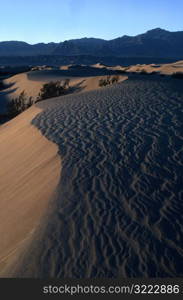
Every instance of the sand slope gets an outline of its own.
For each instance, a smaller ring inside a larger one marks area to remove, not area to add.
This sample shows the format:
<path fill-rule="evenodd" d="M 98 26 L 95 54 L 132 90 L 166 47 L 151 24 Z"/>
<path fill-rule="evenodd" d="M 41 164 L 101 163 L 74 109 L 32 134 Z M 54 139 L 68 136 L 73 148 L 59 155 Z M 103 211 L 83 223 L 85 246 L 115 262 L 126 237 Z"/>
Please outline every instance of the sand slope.
<path fill-rule="evenodd" d="M 102 78 L 106 78 L 108 73 L 110 74 L 111 71 L 105 70 L 101 71 L 96 68 L 84 67 L 81 71 L 76 68 L 72 69 L 56 70 L 43 70 L 24 73 L 19 74 L 5 80 L 4 79 L 4 84 L 8 87 L 0 93 L 0 100 L 1 102 L 5 101 L 10 100 L 19 96 L 22 91 L 24 91 L 28 97 L 32 97 L 35 101 L 43 85 L 44 84 L 51 81 L 63 81 L 68 78 L 70 79 L 70 85 L 71 89 L 70 93 L 74 93 L 83 92 L 99 88 L 99 80 Z M 119 75 L 119 82 L 127 79 L 127 76 L 123 76 Z"/>
<path fill-rule="evenodd" d="M 140 65 L 141 64 L 137 65 L 131 66 L 127 68 L 127 73 L 130 72 L 138 72 L 136 73 L 143 71 L 141 70 L 145 70 L 148 73 L 154 72 L 158 72 L 158 73 L 166 75 L 170 75 L 176 72 L 183 72 L 183 61 L 176 61 L 178 62 L 167 64 L 162 64 L 158 65 L 156 64 L 144 65 L 146 64 Z M 124 67 L 123 69 L 125 69 Z"/>
<path fill-rule="evenodd" d="M 0 275 L 6 275 L 4 271 L 15 257 L 21 253 L 22 247 L 25 247 L 25 243 L 29 243 L 33 235 L 34 231 L 41 221 L 41 217 L 43 217 L 47 210 L 49 201 L 56 187 L 60 173 L 60 161 L 57 152 L 57 147 L 46 139 L 35 127 L 31 125 L 31 121 L 41 110 L 34 106 L 13 120 L 5 124 L 0 127 L 0 166 L 0 234 Z"/>
<path fill-rule="evenodd" d="M 105 66 L 99 63 L 94 65 L 89 66 L 83 65 L 69 65 L 60 67 L 60 69 L 49 68 L 45 68 L 38 70 L 28 72 L 19 74 L 5 80 L 4 79 L 4 83 L 7 87 L 6 89 L 0 92 L 0 112 L 3 113 L 6 111 L 6 102 L 10 100 L 19 96 L 22 91 L 25 91 L 28 97 L 32 97 L 35 101 L 42 87 L 45 83 L 52 81 L 64 80 L 69 77 L 70 81 L 70 86 L 71 88 L 70 93 L 79 93 L 87 91 L 94 90 L 99 88 L 99 81 L 101 78 L 105 78 L 109 75 L 115 75 L 115 71 L 121 71 L 125 70 L 126 74 L 124 75 L 119 75 L 119 82 L 125 81 L 128 77 L 128 73 L 135 72 L 139 73 L 144 70 L 148 73 L 156 72 L 160 74 L 170 75 L 176 72 L 183 72 L 183 61 L 178 61 L 170 64 L 162 64 L 158 65 L 154 64 L 146 65 L 133 65 L 128 67 L 118 66 Z"/>
<path fill-rule="evenodd" d="M 31 122 L 49 139 L 57 144 L 62 161 L 62 170 L 53 212 L 44 228 L 43 232 L 31 246 L 19 262 L 19 266 L 9 275 L 21 277 L 74 277 L 78 278 L 95 277 L 170 277 L 183 276 L 183 236 L 182 199 L 183 191 L 182 184 L 183 160 L 182 153 L 183 141 L 182 137 L 183 125 L 183 88 L 180 80 L 167 78 L 140 76 L 136 76 L 116 86 L 70 96 L 43 102 L 38 105 L 45 110 Z"/>

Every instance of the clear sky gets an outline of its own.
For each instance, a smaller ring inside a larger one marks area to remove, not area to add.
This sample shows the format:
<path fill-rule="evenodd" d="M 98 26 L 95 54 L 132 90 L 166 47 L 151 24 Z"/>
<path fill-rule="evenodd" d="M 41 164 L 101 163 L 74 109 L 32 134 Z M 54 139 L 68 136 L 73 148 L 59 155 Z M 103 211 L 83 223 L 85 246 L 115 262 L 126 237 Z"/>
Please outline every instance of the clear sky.
<path fill-rule="evenodd" d="M 0 41 L 14 40 L 25 41 L 30 43 L 45 42 L 58 42 L 70 39 L 85 37 L 95 37 L 107 39 L 111 39 L 125 35 L 134 35 L 145 32 L 150 29 L 158 27 L 172 31 L 183 30 L 183 23 L 182 19 L 183 11 L 183 0 L 29 0 L 7 0 L 0 3 Z"/>

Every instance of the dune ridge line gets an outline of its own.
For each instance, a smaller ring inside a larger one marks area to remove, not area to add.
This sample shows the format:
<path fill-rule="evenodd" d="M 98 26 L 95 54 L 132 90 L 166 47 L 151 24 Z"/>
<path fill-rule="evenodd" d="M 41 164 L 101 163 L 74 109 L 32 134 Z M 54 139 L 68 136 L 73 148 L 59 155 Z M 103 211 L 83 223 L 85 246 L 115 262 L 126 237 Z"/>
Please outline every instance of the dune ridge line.
<path fill-rule="evenodd" d="M 41 112 L 40 108 L 33 106 L 25 112 L 9 122 L 0 127 L 0 137 L 1 141 L 0 154 L 0 162 L 1 166 L 0 171 L 0 235 L 1 242 L 0 245 L 0 276 L 8 266 L 21 252 L 24 246 L 32 239 L 34 232 L 46 213 L 48 208 L 49 203 L 56 188 L 59 179 L 61 166 L 60 159 L 57 153 L 57 146 L 43 136 L 40 131 L 31 124 L 32 119 Z"/>

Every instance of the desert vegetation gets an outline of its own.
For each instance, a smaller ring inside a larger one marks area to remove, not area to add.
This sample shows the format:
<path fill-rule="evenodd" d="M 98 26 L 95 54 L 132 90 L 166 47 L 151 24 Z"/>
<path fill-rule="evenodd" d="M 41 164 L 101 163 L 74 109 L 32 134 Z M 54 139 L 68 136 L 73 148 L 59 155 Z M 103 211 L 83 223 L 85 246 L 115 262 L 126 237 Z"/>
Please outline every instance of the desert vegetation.
<path fill-rule="evenodd" d="M 37 99 L 37 101 L 39 101 L 54 97 L 56 97 L 64 95 L 68 92 L 69 87 L 70 79 L 65 79 L 64 81 L 60 81 L 45 83 L 41 89 Z"/>
<path fill-rule="evenodd" d="M 27 97 L 27 96 L 25 92 L 26 91 L 22 91 L 20 95 L 17 98 L 13 99 L 8 103 L 7 108 L 7 113 L 10 118 L 12 118 L 16 116 L 27 109 L 31 106 L 33 105 L 33 101 L 32 97 Z"/>
<path fill-rule="evenodd" d="M 41 89 L 36 101 L 33 100 L 32 97 L 28 97 L 25 92 L 26 91 L 22 91 L 20 95 L 16 98 L 11 100 L 7 105 L 7 114 L 9 118 L 13 118 L 27 109 L 31 106 L 36 102 L 50 98 L 55 97 L 62 96 L 60 95 L 65 95 L 69 88 L 69 85 L 70 79 L 67 79 L 63 81 L 60 81 L 45 83 Z"/>
<path fill-rule="evenodd" d="M 111 76 L 107 76 L 107 78 L 105 79 L 103 78 L 99 80 L 99 86 L 102 87 L 112 84 L 114 84 L 118 82 L 119 81 L 119 77 L 120 76 L 116 75 L 112 77 Z"/>

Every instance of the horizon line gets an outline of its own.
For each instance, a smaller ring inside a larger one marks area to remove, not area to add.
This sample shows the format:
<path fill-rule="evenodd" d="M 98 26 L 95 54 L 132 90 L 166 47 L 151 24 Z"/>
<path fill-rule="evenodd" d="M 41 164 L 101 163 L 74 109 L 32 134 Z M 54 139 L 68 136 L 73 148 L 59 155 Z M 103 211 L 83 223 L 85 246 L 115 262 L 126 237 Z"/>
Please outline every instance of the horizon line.
<path fill-rule="evenodd" d="M 31 45 L 44 44 L 57 44 L 62 43 L 68 41 L 76 40 L 87 39 L 97 39 L 107 41 L 109 41 L 124 37 L 134 37 L 145 34 L 150 31 L 156 30 L 160 30 L 173 33 L 180 32 L 182 32 L 183 30 L 179 30 L 173 31 L 161 28 L 162 27 L 155 27 L 157 28 L 149 29 L 146 31 L 145 32 L 134 35 L 127 35 L 125 34 L 121 36 L 116 37 L 111 39 L 107 39 L 98 37 L 92 37 L 94 36 L 88 37 L 74 38 L 58 41 L 52 42 L 54 41 L 46 42 L 36 42 L 34 43 L 28 42 L 21 40 L 0 40 L 0 43 L 7 42 L 20 42 Z"/>

